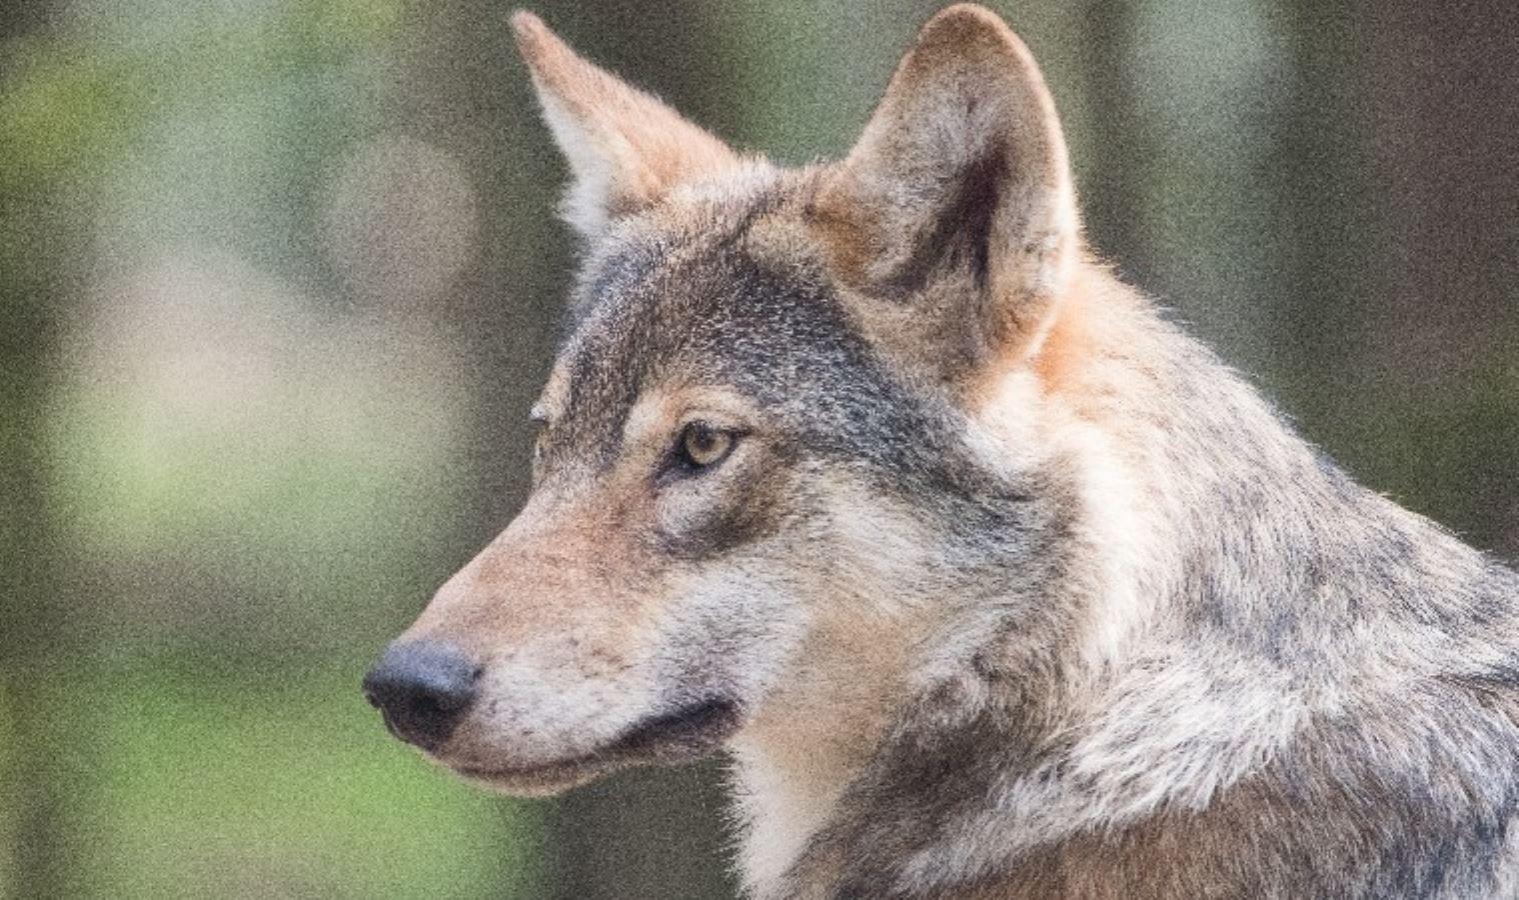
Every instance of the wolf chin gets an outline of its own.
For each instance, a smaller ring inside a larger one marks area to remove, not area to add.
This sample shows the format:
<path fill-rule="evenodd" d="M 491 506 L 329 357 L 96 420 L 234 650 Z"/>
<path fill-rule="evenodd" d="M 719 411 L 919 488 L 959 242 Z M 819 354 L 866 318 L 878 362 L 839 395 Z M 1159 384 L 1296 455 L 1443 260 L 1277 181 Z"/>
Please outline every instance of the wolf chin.
<path fill-rule="evenodd" d="M 511 794 L 551 794 L 628 765 L 683 761 L 723 751 L 731 758 L 743 880 L 752 897 L 1513 897 L 1519 890 L 1519 618 L 1519 577 L 1429 522 L 1358 486 L 1289 428 L 1254 391 L 1093 258 L 1084 245 L 1064 140 L 1050 93 L 1024 44 L 991 12 L 965 5 L 945 9 L 923 27 L 854 148 L 843 161 L 790 171 L 738 153 L 649 96 L 579 58 L 528 12 L 512 22 L 549 125 L 573 172 L 563 213 L 585 246 L 565 340 L 537 405 L 533 492 L 513 523 L 448 582 L 365 680 L 393 732 L 466 777 Z"/>

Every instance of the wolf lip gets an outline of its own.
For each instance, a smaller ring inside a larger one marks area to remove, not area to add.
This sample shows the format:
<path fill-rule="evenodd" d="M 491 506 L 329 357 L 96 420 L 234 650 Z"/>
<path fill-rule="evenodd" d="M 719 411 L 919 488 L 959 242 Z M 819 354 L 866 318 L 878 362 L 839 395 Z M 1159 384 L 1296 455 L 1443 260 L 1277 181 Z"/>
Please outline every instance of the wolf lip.
<path fill-rule="evenodd" d="M 644 763 L 681 761 L 714 750 L 736 729 L 739 719 L 739 705 L 727 698 L 709 698 L 640 720 L 616 738 L 591 752 L 541 764 L 525 766 L 452 766 L 465 777 L 494 783 L 508 790 L 516 789 L 537 792 L 550 792 L 575 785 L 612 770 Z"/>
<path fill-rule="evenodd" d="M 728 699 L 711 698 L 678 708 L 672 712 L 644 719 L 628 730 L 609 747 L 610 751 L 632 754 L 677 751 L 697 752 L 715 747 L 737 725 L 738 713 L 737 704 Z"/>

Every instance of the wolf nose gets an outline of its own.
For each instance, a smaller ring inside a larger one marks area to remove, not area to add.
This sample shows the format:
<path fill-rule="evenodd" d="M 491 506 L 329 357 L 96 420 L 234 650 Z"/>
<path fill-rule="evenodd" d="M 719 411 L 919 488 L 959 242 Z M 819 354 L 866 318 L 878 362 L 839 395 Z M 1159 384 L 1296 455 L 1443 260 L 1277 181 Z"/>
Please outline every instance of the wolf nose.
<path fill-rule="evenodd" d="M 372 705 L 380 709 L 387 725 L 397 737 L 424 749 L 433 749 L 449 737 L 474 698 L 479 669 L 454 648 L 446 644 L 427 641 L 411 641 L 391 645 L 380 661 L 366 676 L 363 682 L 364 695 Z"/>

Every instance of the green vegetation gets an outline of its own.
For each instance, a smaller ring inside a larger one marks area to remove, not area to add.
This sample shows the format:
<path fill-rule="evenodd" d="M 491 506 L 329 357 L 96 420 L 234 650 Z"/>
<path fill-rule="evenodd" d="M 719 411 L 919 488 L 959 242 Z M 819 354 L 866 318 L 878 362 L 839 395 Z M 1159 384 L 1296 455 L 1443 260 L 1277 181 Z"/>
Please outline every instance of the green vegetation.
<path fill-rule="evenodd" d="M 121 897 L 209 896 L 474 897 L 525 890 L 534 878 L 527 852 L 534 816 L 524 806 L 503 821 L 499 802 L 450 780 L 395 742 L 381 742 L 379 722 L 354 689 L 357 659 L 340 668 L 298 669 L 282 677 L 253 680 L 198 670 L 177 659 L 169 664 L 104 665 L 90 680 L 59 686 L 70 702 L 80 704 L 76 726 L 97 746 L 85 833 L 89 895 Z"/>

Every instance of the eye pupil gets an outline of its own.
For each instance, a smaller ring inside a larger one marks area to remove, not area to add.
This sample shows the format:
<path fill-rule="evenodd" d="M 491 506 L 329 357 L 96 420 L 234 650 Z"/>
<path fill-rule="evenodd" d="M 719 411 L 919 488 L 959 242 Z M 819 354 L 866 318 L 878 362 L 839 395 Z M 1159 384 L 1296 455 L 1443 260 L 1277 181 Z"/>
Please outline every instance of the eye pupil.
<path fill-rule="evenodd" d="M 715 429 L 704 423 L 692 423 L 684 429 L 681 442 L 681 450 L 686 462 L 693 467 L 702 468 L 708 467 L 722 460 L 731 448 L 733 437 L 726 432 Z"/>

